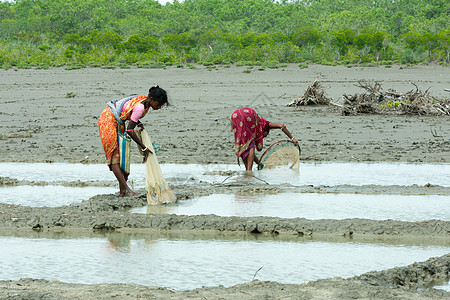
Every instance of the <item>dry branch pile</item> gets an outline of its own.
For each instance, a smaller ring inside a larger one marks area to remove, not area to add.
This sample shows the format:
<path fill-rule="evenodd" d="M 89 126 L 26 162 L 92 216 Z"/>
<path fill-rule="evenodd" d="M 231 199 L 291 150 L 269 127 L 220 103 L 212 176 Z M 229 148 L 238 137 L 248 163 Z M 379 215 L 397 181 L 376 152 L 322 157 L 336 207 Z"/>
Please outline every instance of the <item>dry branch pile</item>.
<path fill-rule="evenodd" d="M 326 96 L 324 91 L 323 88 L 318 81 L 314 81 L 307 89 L 303 95 L 293 99 L 291 103 L 287 104 L 287 106 L 297 106 L 318 105 L 328 105 L 331 101 L 331 99 Z"/>
<path fill-rule="evenodd" d="M 416 84 L 414 89 L 405 93 L 401 93 L 393 89 L 389 89 L 383 93 L 380 82 L 376 82 L 372 85 L 365 81 L 358 81 L 357 86 L 366 90 L 367 92 L 362 94 L 348 95 L 343 95 L 344 101 L 342 115 L 351 115 L 363 113 L 392 114 L 404 114 L 427 115 L 450 115 L 450 100 L 440 100 L 429 95 L 428 90 L 424 92 L 419 90 Z"/>

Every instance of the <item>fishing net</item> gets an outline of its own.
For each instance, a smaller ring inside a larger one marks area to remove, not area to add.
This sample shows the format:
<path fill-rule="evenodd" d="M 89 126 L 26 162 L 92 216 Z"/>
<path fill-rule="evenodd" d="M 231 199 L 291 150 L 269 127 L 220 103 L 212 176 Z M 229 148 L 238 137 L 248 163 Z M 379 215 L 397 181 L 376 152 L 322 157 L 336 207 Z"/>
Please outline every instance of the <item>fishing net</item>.
<path fill-rule="evenodd" d="M 147 159 L 145 163 L 146 175 L 147 201 L 149 205 L 153 205 L 165 203 L 176 202 L 176 196 L 170 188 L 164 178 L 156 156 L 156 152 L 148 134 L 145 130 L 141 131 L 137 130 L 135 131 L 142 140 L 143 144 L 150 149 L 153 153 L 148 155 Z"/>
<path fill-rule="evenodd" d="M 298 169 L 299 167 L 301 149 L 290 141 L 286 140 L 282 140 L 275 143 L 268 148 L 263 154 L 260 159 L 260 163 L 258 166 L 259 171 L 264 168 L 271 168 L 279 166 L 287 166 Z"/>

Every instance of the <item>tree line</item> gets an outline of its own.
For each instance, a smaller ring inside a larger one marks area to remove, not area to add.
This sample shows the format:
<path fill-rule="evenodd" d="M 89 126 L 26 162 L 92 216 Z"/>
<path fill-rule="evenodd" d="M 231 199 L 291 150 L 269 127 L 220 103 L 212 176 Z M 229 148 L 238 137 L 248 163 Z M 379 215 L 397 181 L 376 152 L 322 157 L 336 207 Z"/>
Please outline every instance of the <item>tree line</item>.
<path fill-rule="evenodd" d="M 61 66 L 77 67 L 90 66 L 154 66 L 197 64 L 211 65 L 220 64 L 245 64 L 275 66 L 281 63 L 360 64 L 385 64 L 400 63 L 405 64 L 436 63 L 448 64 L 450 60 L 450 2 L 446 0 L 282 0 L 278 2 L 269 0 L 189 0 L 163 5 L 153 0 L 16 0 L 15 2 L 0 2 L 0 67 L 7 68 L 14 66 L 19 68 Z"/>

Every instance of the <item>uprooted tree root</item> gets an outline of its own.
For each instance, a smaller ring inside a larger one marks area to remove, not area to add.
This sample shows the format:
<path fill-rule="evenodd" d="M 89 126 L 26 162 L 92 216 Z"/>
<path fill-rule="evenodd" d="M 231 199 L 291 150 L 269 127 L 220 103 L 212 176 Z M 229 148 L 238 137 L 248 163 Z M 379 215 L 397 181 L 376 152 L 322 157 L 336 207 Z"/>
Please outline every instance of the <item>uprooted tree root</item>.
<path fill-rule="evenodd" d="M 399 92 L 393 89 L 389 89 L 383 93 L 380 82 L 376 82 L 372 85 L 368 82 L 359 80 L 356 86 L 364 89 L 368 92 L 362 94 L 348 95 L 343 94 L 344 104 L 339 106 L 343 106 L 342 115 L 354 115 L 363 113 L 380 114 L 397 114 L 420 115 L 450 115 L 450 100 L 440 100 L 434 97 L 430 96 L 428 90 L 424 91 L 420 91 L 414 83 L 415 89 L 404 93 Z"/>
<path fill-rule="evenodd" d="M 296 106 L 319 105 L 329 105 L 331 101 L 331 98 L 328 98 L 325 93 L 322 86 L 321 85 L 318 81 L 314 81 L 307 89 L 303 95 L 293 99 L 291 103 L 287 104 L 287 106 L 296 107 Z"/>

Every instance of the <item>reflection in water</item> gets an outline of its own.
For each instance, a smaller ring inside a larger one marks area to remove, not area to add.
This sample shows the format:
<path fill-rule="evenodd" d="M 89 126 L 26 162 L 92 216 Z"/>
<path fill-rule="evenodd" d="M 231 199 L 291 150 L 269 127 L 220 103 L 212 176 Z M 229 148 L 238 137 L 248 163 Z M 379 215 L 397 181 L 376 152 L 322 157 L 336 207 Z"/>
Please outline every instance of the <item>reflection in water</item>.
<path fill-rule="evenodd" d="M 234 196 L 235 201 L 239 203 L 239 202 L 244 203 L 260 203 L 262 202 L 262 198 L 261 195 L 255 196 L 257 195 L 249 195 L 236 193 Z"/>
<path fill-rule="evenodd" d="M 37 186 L 21 185 L 19 186 L 9 186 L 0 188 L 1 194 L 1 202 L 3 203 L 27 206 L 36 207 L 43 207 L 41 206 L 54 207 L 68 205 L 72 203 L 77 203 L 99 194 L 109 194 L 114 193 L 118 190 L 113 187 L 70 187 L 49 185 L 43 186 Z"/>
<path fill-rule="evenodd" d="M 190 215 L 213 214 L 221 216 L 239 216 L 243 217 L 264 216 L 287 218 L 303 217 L 309 219 L 334 219 L 361 218 L 379 220 L 392 219 L 406 221 L 418 221 L 435 219 L 450 220 L 450 196 L 421 195 L 357 194 L 329 194 L 307 193 L 283 193 L 271 195 L 260 194 L 256 195 L 238 194 L 215 194 L 179 202 L 178 204 L 164 207 L 163 213 L 168 213 L 182 215 Z M 135 213 L 146 213 L 146 207 L 130 210 Z"/>
<path fill-rule="evenodd" d="M 294 170 L 284 167 L 273 169 L 266 169 L 252 172 L 256 177 L 271 184 L 312 185 L 365 185 L 369 184 L 386 185 L 424 185 L 428 183 L 435 185 L 450 186 L 450 164 L 424 164 L 402 163 L 341 163 L 333 162 L 317 163 L 301 162 L 299 173 Z M 20 180 L 41 181 L 99 181 L 109 180 L 114 182 L 114 177 L 104 164 L 76 164 L 54 163 L 50 164 L 40 163 L 33 164 L 27 163 L 0 163 L 1 176 L 15 178 Z M 226 171 L 244 171 L 238 165 L 208 165 L 186 164 L 162 164 L 161 168 L 164 175 L 169 184 L 193 184 L 203 181 L 214 183 L 222 183 L 228 176 Z M 143 164 L 132 164 L 130 179 L 134 181 L 136 188 L 145 188 L 145 170 Z"/>
<path fill-rule="evenodd" d="M 173 209 L 174 204 L 163 204 L 159 205 L 147 205 L 146 209 L 146 213 L 149 214 L 166 214 L 170 213 L 170 210 Z"/>
<path fill-rule="evenodd" d="M 115 235 L 111 235 L 107 237 L 107 241 L 108 240 L 110 245 L 106 247 L 116 250 L 121 251 L 123 252 L 125 249 L 129 249 L 130 245 L 130 239 L 128 236 L 124 235 L 119 235 L 121 236 Z"/>
<path fill-rule="evenodd" d="M 172 287 L 176 289 L 191 289 L 203 286 L 230 285 L 250 281 L 258 269 L 256 279 L 293 283 L 338 276 L 349 277 L 369 271 L 401 266 L 448 253 L 450 249 L 448 241 L 439 245 L 423 246 L 418 243 L 375 243 L 371 244 L 345 240 L 336 242 L 304 239 L 291 241 L 261 236 L 215 239 L 187 238 L 187 234 L 172 233 L 168 236 L 108 234 L 104 236 L 91 233 L 74 238 L 56 232 L 51 237 L 37 231 L 33 237 L 0 237 L 0 249 L 1 257 L 0 280 L 12 280 L 27 277 L 83 283 L 99 283 L 110 282 Z M 266 216 L 318 218 L 355 218 L 414 220 L 437 219 L 450 220 L 449 196 L 410 196 L 388 195 L 282 193 L 275 195 L 238 193 L 234 195 L 218 194 L 180 202 L 176 205 L 149 206 L 133 212 L 157 214 L 166 213 L 184 214 L 211 214 L 235 216 Z M 301 185 L 394 185 L 430 184 L 450 186 L 450 164 L 336 163 L 301 163 L 300 174 L 288 169 L 260 170 L 249 176 L 244 172 L 231 176 L 221 172 L 225 170 L 238 171 L 238 166 L 222 165 L 162 165 L 162 170 L 169 183 L 195 184 L 201 181 L 241 185 L 258 183 Z M 28 164 L 0 163 L 1 176 L 33 181 L 116 181 L 105 165 L 60 164 Z M 92 194 L 113 193 L 116 189 L 109 187 L 105 191 L 98 187 L 76 188 L 56 186 L 1 187 L 3 202 L 34 206 L 57 206 L 87 199 Z M 136 189 L 144 187 L 145 171 L 143 165 L 132 165 L 132 178 Z"/>
<path fill-rule="evenodd" d="M 338 243 L 359 243 L 389 246 L 437 246 L 450 247 L 450 241 L 443 239 L 430 238 L 421 236 L 420 238 L 409 236 L 354 236 L 350 238 L 343 236 L 313 236 L 293 237 L 289 235 L 279 235 L 249 234 L 245 232 L 236 232 L 198 231 L 169 231 L 151 230 L 143 232 L 139 231 L 135 232 L 101 231 L 32 231 L 26 229 L 20 230 L 14 229 L 0 229 L 0 236 L 15 238 L 40 239 L 52 239 L 56 240 L 63 239 L 87 239 L 91 238 L 98 239 L 127 240 L 127 241 L 144 239 L 148 241 L 169 240 L 183 240 L 187 241 L 194 240 L 208 240 L 262 242 L 268 241 L 285 242 L 315 242 Z"/>
<path fill-rule="evenodd" d="M 442 256 L 450 251 L 450 246 L 414 246 L 360 243 L 356 242 L 337 243 L 305 240 L 289 241 L 265 240 L 266 241 L 229 239 L 222 240 L 174 239 L 155 237 L 128 238 L 120 235 L 107 235 L 107 238 L 52 239 L 38 238 L 0 237 L 0 253 L 2 253 L 2 268 L 0 268 L 0 280 L 15 280 L 26 277 L 77 283 L 131 283 L 154 286 L 165 286 L 177 289 L 191 289 L 203 286 L 230 285 L 251 281 L 256 271 L 262 267 L 255 277 L 259 280 L 267 280 L 285 283 L 300 283 L 306 281 L 338 276 L 348 277 L 374 270 L 379 270 L 411 264 L 415 261 L 423 261 L 432 256 Z"/>

